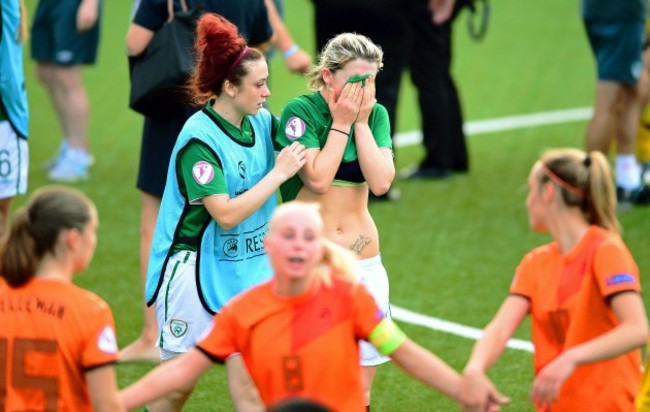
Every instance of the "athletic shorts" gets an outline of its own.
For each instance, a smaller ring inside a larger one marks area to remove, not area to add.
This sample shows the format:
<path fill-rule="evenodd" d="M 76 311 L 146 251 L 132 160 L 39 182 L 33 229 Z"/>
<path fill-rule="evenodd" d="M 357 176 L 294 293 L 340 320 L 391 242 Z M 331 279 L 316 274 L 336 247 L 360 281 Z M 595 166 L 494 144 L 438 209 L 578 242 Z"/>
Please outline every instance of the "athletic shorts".
<path fill-rule="evenodd" d="M 213 315 L 207 312 L 201 304 L 197 290 L 195 270 L 196 264 L 196 252 L 183 251 L 175 254 L 168 261 L 164 275 L 163 282 L 155 302 L 155 308 L 159 331 L 157 346 L 160 350 L 162 360 L 168 360 L 189 351 L 202 338 L 205 331 L 212 325 Z"/>
<path fill-rule="evenodd" d="M 0 121 L 0 199 L 4 199 L 14 197 L 17 195 L 26 193 L 29 162 L 28 143 L 26 139 L 19 137 L 9 122 L 10 121 Z"/>
<path fill-rule="evenodd" d="M 90 29 L 81 33 L 77 31 L 76 14 L 81 0 L 39 0 L 31 30 L 31 53 L 32 59 L 38 62 L 47 62 L 60 65 L 94 64 L 96 60 L 99 40 L 100 20 L 101 16 L 99 16 L 96 24 Z"/>
<path fill-rule="evenodd" d="M 605 22 L 585 20 L 585 26 L 592 50 L 597 61 L 598 77 L 599 81 L 612 81 L 632 85 L 636 84 L 643 68 L 642 51 L 645 38 L 645 25 L 642 21 L 627 23 Z"/>
<path fill-rule="evenodd" d="M 377 305 L 381 311 L 386 317 L 390 318 L 389 289 L 388 275 L 381 262 L 381 258 L 379 255 L 371 258 L 358 261 L 357 264 L 358 275 L 360 283 L 365 286 L 374 298 Z M 369 343 L 365 341 L 360 341 L 360 354 L 362 366 L 374 366 L 382 364 L 390 360 L 390 358 L 381 354 Z"/>

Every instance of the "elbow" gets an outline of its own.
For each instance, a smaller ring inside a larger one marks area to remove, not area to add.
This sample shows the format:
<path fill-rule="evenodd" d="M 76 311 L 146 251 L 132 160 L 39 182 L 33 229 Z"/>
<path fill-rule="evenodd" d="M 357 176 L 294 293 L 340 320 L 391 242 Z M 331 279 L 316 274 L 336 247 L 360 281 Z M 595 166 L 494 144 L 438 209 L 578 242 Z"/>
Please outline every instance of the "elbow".
<path fill-rule="evenodd" d="M 309 188 L 309 190 L 315 194 L 319 195 L 323 195 L 327 193 L 327 192 L 331 186 L 331 181 L 327 181 L 324 180 L 320 181 L 312 181 L 304 184 Z"/>
<path fill-rule="evenodd" d="M 386 194 L 389 190 L 391 186 L 390 182 L 389 184 L 375 184 L 371 186 L 370 187 L 370 191 L 376 196 L 380 196 Z"/>
<path fill-rule="evenodd" d="M 649 327 L 647 322 L 642 322 L 644 323 L 637 328 L 635 328 L 637 333 L 636 339 L 635 343 L 638 344 L 635 346 L 641 347 L 645 345 L 648 341 L 649 333 Z"/>
<path fill-rule="evenodd" d="M 215 219 L 217 224 L 221 229 L 226 231 L 230 230 L 236 226 L 239 222 L 235 221 L 235 219 L 225 216 L 227 217 L 220 217 L 219 219 Z"/>

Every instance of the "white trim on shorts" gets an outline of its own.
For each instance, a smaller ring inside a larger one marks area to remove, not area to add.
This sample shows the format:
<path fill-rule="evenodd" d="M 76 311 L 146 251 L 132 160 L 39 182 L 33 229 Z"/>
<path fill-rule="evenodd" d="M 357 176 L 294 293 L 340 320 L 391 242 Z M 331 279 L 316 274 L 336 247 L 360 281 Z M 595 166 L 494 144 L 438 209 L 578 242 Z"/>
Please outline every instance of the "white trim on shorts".
<path fill-rule="evenodd" d="M 197 252 L 185 251 L 174 253 L 168 260 L 161 287 L 156 299 L 155 308 L 159 331 L 159 336 L 156 345 L 160 350 L 161 360 L 171 359 L 188 351 L 195 346 L 208 328 L 212 325 L 213 315 L 206 311 L 201 302 L 197 290 L 195 269 Z"/>
<path fill-rule="evenodd" d="M 377 305 L 386 318 L 390 318 L 389 287 L 388 275 L 382 264 L 380 254 L 374 257 L 357 261 L 357 274 L 360 283 L 365 286 L 370 293 L 374 298 Z M 361 366 L 376 366 L 388 362 L 390 358 L 379 353 L 376 348 L 369 343 L 363 340 L 359 341 L 361 362 Z"/>
<path fill-rule="evenodd" d="M 27 189 L 27 185 L 29 162 L 28 144 L 27 139 L 18 136 L 8 120 L 0 121 L 0 199 L 12 198 L 17 195 L 26 193 Z"/>

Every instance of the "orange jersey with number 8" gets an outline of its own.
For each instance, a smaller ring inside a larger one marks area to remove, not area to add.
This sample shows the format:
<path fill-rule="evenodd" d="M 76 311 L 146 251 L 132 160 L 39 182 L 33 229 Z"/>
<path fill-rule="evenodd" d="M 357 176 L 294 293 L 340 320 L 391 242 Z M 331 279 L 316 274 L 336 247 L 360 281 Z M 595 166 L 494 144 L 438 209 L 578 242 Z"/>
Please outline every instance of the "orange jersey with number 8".
<path fill-rule="evenodd" d="M 116 362 L 117 349 L 113 316 L 108 306 L 101 298 L 71 283 L 55 280 L 34 279 L 21 288 L 0 287 L 0 411 L 62 411 L 66 410 L 91 411 L 92 407 L 85 377 L 86 371 Z"/>

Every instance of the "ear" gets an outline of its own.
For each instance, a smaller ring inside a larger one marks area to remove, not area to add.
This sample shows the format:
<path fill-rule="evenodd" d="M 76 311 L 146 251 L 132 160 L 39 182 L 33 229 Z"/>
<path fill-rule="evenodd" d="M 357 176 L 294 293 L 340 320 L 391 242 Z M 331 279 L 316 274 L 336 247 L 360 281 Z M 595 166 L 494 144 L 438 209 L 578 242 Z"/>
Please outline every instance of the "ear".
<path fill-rule="evenodd" d="M 551 203 L 557 194 L 559 193 L 555 184 L 553 184 L 550 180 L 546 182 L 545 181 L 543 189 L 542 198 L 543 199 L 545 203 Z"/>
<path fill-rule="evenodd" d="M 325 86 L 330 86 L 333 80 L 333 74 L 330 69 L 326 68 L 322 69 L 321 73 L 323 80 L 323 82 L 327 85 Z"/>
<path fill-rule="evenodd" d="M 232 98 L 234 98 L 238 92 L 238 88 L 232 83 L 228 80 L 225 80 L 224 83 L 223 89 L 227 95 L 231 97 Z"/>
<path fill-rule="evenodd" d="M 65 241 L 66 246 L 69 250 L 74 251 L 79 247 L 80 241 L 80 237 L 81 235 L 79 231 L 73 228 L 71 229 L 66 229 L 63 234 Z"/>

